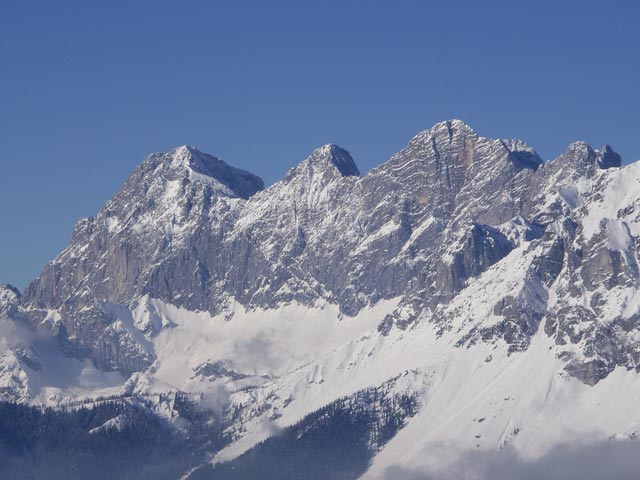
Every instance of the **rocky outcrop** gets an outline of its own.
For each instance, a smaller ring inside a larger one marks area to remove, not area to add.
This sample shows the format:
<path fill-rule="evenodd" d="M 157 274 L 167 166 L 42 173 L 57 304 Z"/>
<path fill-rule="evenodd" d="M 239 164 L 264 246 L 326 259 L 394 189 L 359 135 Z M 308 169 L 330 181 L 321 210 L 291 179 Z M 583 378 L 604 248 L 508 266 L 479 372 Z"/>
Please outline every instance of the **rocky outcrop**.
<path fill-rule="evenodd" d="M 20 301 L 21 294 L 17 288 L 11 285 L 7 284 L 2 284 L 0 287 L 0 316 L 9 316 L 14 312 Z"/>

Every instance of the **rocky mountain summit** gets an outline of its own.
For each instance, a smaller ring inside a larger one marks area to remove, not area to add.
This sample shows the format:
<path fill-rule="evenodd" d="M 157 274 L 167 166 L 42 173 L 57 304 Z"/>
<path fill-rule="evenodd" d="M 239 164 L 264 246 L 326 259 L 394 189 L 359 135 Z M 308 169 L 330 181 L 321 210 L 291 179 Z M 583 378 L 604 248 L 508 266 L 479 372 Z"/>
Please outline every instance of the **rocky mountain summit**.
<path fill-rule="evenodd" d="M 640 370 L 640 280 L 637 239 L 640 234 L 640 164 L 621 166 L 621 159 L 608 144 L 597 151 L 582 141 L 571 144 L 561 156 L 546 162 L 524 141 L 483 138 L 460 120 L 443 121 L 413 137 L 405 148 L 363 176 L 347 151 L 335 145 L 322 146 L 266 189 L 261 179 L 188 146 L 148 157 L 95 216 L 79 221 L 68 245 L 20 295 L 14 288 L 0 287 L 0 313 L 34 330 L 55 336 L 65 356 L 91 362 L 102 372 L 118 371 L 128 378 L 131 392 L 158 383 L 208 396 L 205 386 L 225 384 L 228 405 L 236 405 L 244 427 L 232 423 L 229 430 L 240 439 L 248 430 L 246 424 L 261 418 L 277 419 L 310 411 L 290 407 L 300 389 L 324 380 L 329 364 L 344 372 L 324 385 L 335 393 L 313 398 L 330 402 L 418 367 L 427 370 L 419 348 L 450 352 L 481 351 L 488 366 L 502 350 L 504 363 L 531 353 L 541 341 L 556 373 L 586 386 L 597 385 L 617 369 L 634 373 Z M 417 352 L 392 366 L 396 349 Z M 389 364 L 369 377 L 377 361 L 387 355 Z M 294 342 L 317 342 L 311 350 Z M 331 318 L 317 325 L 317 318 Z"/>

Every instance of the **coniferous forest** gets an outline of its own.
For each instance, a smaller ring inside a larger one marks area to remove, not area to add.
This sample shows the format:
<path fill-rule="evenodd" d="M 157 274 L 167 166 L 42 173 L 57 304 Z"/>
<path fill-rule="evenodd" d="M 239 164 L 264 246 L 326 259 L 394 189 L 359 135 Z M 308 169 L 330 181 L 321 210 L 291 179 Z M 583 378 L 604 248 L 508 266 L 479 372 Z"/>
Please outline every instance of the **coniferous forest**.
<path fill-rule="evenodd" d="M 370 388 L 334 402 L 308 415 L 296 424 L 284 429 L 230 462 L 204 466 L 189 477 L 194 480 L 249 480 L 258 479 L 281 480 L 297 479 L 304 480 L 355 480 L 365 472 L 374 454 L 402 428 L 407 418 L 413 416 L 417 411 L 416 397 L 408 394 L 389 395 L 384 393 L 384 388 Z"/>
<path fill-rule="evenodd" d="M 408 418 L 417 412 L 416 397 L 406 394 L 389 395 L 381 388 L 371 388 L 338 400 L 308 415 L 295 424 L 284 429 L 230 462 L 213 465 L 209 462 L 212 453 L 221 448 L 228 439 L 221 428 L 187 402 L 177 407 L 181 410 L 182 427 L 178 428 L 139 405 L 120 400 L 105 400 L 88 407 L 60 409 L 42 408 L 11 403 L 0 403 L 0 479 L 36 478 L 49 480 L 124 479 L 177 479 L 191 470 L 190 479 L 237 480 L 262 478 L 275 479 L 355 479 L 365 471 L 375 453 L 398 432 Z"/>
<path fill-rule="evenodd" d="M 12 403 L 0 403 L 0 479 L 49 479 L 53 480 L 90 479 L 178 479 L 187 469 L 203 461 L 203 449 L 201 443 L 195 441 L 194 432 L 182 432 L 170 426 L 141 407 L 121 402 L 104 402 L 89 408 L 84 407 L 72 410 L 44 409 Z M 122 424 L 117 428 L 98 428 L 113 418 L 122 418 Z"/>

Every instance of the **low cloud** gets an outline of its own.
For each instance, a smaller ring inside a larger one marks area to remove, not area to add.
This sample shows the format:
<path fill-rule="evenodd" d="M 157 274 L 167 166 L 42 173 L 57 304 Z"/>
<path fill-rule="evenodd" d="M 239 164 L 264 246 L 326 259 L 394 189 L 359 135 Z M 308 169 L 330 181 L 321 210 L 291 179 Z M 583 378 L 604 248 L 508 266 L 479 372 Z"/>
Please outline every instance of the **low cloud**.
<path fill-rule="evenodd" d="M 275 351 L 273 341 L 266 332 L 259 332 L 249 338 L 243 338 L 235 342 L 233 349 L 233 359 L 244 366 L 252 366 L 258 370 L 262 367 L 268 371 L 275 371 L 281 365 L 282 360 Z"/>
<path fill-rule="evenodd" d="M 226 409 L 230 402 L 229 394 L 224 385 L 215 385 L 214 387 L 204 392 L 203 393 L 199 405 L 204 409 L 215 414 L 221 414 Z"/>
<path fill-rule="evenodd" d="M 620 441 L 609 440 L 580 446 L 571 446 L 563 445 L 552 448 L 545 456 L 534 460 L 524 460 L 512 449 L 497 451 L 472 451 L 461 455 L 459 461 L 449 467 L 446 472 L 430 473 L 416 469 L 395 465 L 386 469 L 380 480 L 541 480 L 602 480 L 606 479 L 625 480 L 637 480 L 640 476 L 640 442 L 632 440 Z"/>
<path fill-rule="evenodd" d="M 17 323 L 5 317 L 0 317 L 0 349 L 3 350 L 9 349 L 18 346 L 32 343 L 35 339 L 35 333 L 24 326 Z"/>

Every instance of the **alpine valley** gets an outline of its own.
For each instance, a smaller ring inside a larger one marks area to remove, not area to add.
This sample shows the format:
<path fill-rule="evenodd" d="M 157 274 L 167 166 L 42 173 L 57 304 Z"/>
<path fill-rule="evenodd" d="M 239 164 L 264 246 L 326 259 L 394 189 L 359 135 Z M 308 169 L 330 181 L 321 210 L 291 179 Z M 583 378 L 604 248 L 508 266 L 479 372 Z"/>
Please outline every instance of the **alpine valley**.
<path fill-rule="evenodd" d="M 541 478 L 559 464 L 586 464 L 604 451 L 610 460 L 629 448 L 639 469 L 640 388 L 640 162 L 625 165 L 609 145 L 597 150 L 582 142 L 572 143 L 560 157 L 545 162 L 524 141 L 483 138 L 459 120 L 451 119 L 420 133 L 387 161 L 363 176 L 347 151 L 335 145 L 323 145 L 267 189 L 260 178 L 188 146 L 148 156 L 97 214 L 76 223 L 68 246 L 21 292 L 8 285 L 0 290 L 0 478 L 368 479 L 439 478 Z M 611 473 L 611 462 L 592 461 L 589 468 Z"/>

